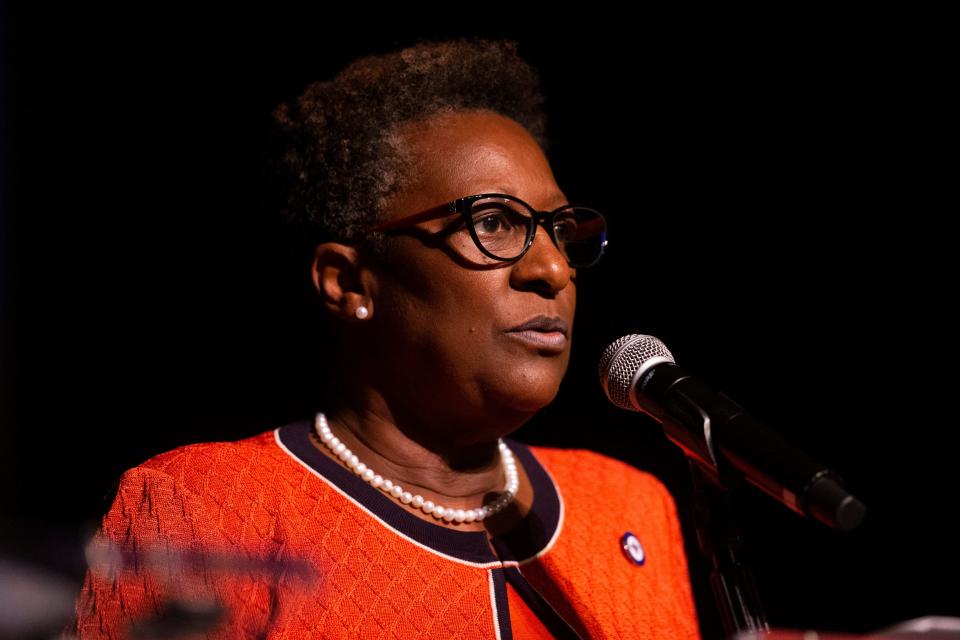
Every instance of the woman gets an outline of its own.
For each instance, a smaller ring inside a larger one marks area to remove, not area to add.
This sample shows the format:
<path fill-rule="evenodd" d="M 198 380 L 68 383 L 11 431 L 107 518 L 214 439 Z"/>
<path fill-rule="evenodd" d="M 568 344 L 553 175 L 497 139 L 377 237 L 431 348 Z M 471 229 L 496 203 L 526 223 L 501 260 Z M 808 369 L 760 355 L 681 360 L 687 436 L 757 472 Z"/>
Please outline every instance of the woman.
<path fill-rule="evenodd" d="M 158 456 L 127 472 L 90 557 L 93 562 L 77 607 L 77 634 L 96 637 L 196 627 L 215 637 L 518 637 L 697 637 L 697 622 L 673 500 L 662 484 L 650 475 L 589 451 L 528 447 L 506 438 L 555 397 L 568 364 L 576 298 L 576 269 L 598 261 L 606 239 L 603 217 L 592 209 L 570 206 L 544 155 L 543 119 L 536 75 L 508 42 L 460 41 L 421 45 L 353 63 L 331 82 L 311 85 L 295 103 L 278 108 L 277 172 L 288 177 L 283 204 L 288 219 L 315 243 L 310 274 L 335 336 L 335 355 L 322 364 L 336 371 L 334 399 L 315 416 L 239 442 L 194 444 Z"/>

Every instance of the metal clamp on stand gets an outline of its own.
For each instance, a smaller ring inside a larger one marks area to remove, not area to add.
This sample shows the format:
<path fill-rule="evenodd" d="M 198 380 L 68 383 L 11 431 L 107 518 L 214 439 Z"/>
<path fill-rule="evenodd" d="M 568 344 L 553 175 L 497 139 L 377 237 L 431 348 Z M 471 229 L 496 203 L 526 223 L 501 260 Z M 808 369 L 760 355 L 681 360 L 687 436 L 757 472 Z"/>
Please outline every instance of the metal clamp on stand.
<path fill-rule="evenodd" d="M 719 480 L 694 461 L 690 460 L 693 493 L 694 519 L 699 547 L 711 567 L 710 582 L 726 637 L 745 631 L 768 631 L 769 627 L 756 584 L 744 550 L 744 544 L 734 512 L 730 491 L 726 487 L 718 486 Z"/>

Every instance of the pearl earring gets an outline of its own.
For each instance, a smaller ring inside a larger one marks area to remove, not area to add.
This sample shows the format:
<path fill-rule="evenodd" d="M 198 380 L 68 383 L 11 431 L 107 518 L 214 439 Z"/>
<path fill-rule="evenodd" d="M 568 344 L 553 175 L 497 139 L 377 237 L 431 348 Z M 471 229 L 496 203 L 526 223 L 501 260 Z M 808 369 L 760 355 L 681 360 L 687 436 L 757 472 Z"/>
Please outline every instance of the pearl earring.
<path fill-rule="evenodd" d="M 355 310 L 355 314 L 358 319 L 364 319 L 368 317 L 369 311 L 367 307 L 361 305 Z"/>

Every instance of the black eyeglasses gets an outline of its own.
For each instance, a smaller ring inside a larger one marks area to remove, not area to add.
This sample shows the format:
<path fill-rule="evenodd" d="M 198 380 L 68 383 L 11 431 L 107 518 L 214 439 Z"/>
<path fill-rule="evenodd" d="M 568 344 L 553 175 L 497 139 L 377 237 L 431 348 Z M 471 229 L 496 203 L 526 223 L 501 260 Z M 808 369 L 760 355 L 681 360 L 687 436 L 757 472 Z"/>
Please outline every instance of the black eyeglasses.
<path fill-rule="evenodd" d="M 584 268 L 597 264 L 607 245 L 605 217 L 595 210 L 587 207 L 568 204 L 549 212 L 538 211 L 525 202 L 511 195 L 494 193 L 466 196 L 432 209 L 374 226 L 368 231 L 383 232 L 396 230 L 459 212 L 462 222 L 448 233 L 453 248 L 469 259 L 470 248 L 478 249 L 483 255 L 498 261 L 515 261 L 522 257 L 533 244 L 537 227 L 543 223 L 550 238 L 565 257 L 572 268 Z M 465 239 L 468 234 L 472 244 Z"/>

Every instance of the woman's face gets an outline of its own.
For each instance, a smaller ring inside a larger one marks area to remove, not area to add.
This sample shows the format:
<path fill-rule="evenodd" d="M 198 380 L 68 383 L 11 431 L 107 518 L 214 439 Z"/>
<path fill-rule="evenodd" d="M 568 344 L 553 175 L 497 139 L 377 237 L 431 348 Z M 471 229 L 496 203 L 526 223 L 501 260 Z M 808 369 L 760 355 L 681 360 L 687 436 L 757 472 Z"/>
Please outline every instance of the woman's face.
<path fill-rule="evenodd" d="M 575 272 L 540 226 L 532 246 L 519 261 L 476 268 L 455 259 L 448 251 L 425 243 L 415 235 L 401 234 L 393 240 L 386 267 L 377 268 L 370 321 L 382 354 L 379 366 L 387 395 L 413 413 L 429 428 L 445 431 L 452 425 L 473 427 L 457 435 L 466 443 L 504 434 L 488 432 L 499 427 L 508 433 L 553 399 L 568 365 L 576 299 Z M 403 130 L 414 171 L 412 183 L 387 203 L 386 220 L 400 219 L 470 194 L 503 193 L 518 197 L 539 210 L 551 210 L 567 203 L 538 144 L 519 123 L 491 112 L 477 111 L 442 115 Z M 541 316 L 566 327 L 566 331 L 515 330 L 521 325 Z M 415 225 L 422 231 L 437 232 L 456 220 L 456 214 Z"/>

